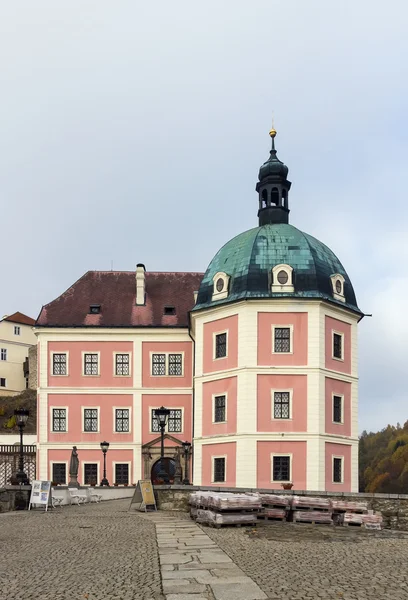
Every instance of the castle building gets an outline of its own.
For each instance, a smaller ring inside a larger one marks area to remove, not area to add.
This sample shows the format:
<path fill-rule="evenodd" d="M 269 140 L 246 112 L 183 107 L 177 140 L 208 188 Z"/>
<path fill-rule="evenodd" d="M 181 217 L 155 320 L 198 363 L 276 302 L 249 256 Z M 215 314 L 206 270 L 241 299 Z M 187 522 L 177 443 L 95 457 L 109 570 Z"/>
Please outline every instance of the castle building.
<path fill-rule="evenodd" d="M 358 439 L 357 420 L 358 398 L 357 325 L 363 314 L 358 307 L 350 279 L 336 255 L 321 242 L 289 224 L 289 190 L 288 169 L 277 157 L 275 146 L 276 131 L 271 130 L 272 146 L 269 159 L 261 166 L 257 185 L 259 226 L 234 237 L 217 252 L 204 273 L 149 273 L 141 263 L 134 272 L 88 272 L 40 312 L 35 329 L 38 339 L 38 445 L 40 478 L 67 483 L 70 451 L 76 444 L 81 463 L 79 481 L 87 485 L 102 478 L 103 459 L 100 444 L 104 439 L 110 443 L 107 459 L 107 477 L 110 483 L 126 484 L 150 477 L 158 483 L 162 466 L 173 480 L 184 464 L 181 442 L 192 442 L 193 484 L 276 489 L 290 482 L 296 490 L 358 491 Z M 165 437 L 165 460 L 160 464 L 160 430 L 153 410 L 162 406 L 171 409 Z"/>
<path fill-rule="evenodd" d="M 0 321 L 0 396 L 13 396 L 18 394 L 29 387 L 29 376 L 28 357 L 30 349 L 37 343 L 36 337 L 32 330 L 36 320 L 20 312 L 16 312 L 10 315 L 5 315 Z"/>

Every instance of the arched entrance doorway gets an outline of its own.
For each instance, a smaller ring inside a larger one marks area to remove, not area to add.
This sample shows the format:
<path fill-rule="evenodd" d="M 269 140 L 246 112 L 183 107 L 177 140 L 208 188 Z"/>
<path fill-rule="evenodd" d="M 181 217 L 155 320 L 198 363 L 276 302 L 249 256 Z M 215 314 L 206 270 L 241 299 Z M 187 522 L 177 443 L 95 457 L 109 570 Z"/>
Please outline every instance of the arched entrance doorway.
<path fill-rule="evenodd" d="M 163 464 L 164 470 L 167 474 L 168 478 L 170 484 L 174 483 L 174 478 L 176 469 L 176 465 L 175 460 L 165 457 L 156 461 L 153 465 L 151 471 L 151 480 L 154 485 L 159 485 L 164 483 L 162 479 L 158 477 L 161 469 L 161 460 L 163 460 Z"/>

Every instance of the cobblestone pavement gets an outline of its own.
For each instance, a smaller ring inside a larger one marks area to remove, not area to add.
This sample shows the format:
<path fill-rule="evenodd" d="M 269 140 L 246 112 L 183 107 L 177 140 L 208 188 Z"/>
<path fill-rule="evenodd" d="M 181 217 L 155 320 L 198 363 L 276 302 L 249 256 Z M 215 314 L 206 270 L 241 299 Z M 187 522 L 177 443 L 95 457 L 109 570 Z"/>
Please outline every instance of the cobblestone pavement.
<path fill-rule="evenodd" d="M 345 600 L 408 600 L 408 538 L 406 534 L 386 531 L 377 533 L 364 531 L 359 528 L 334 528 L 326 526 L 269 522 L 254 529 L 246 528 L 229 528 L 215 529 L 203 527 L 203 531 L 225 551 L 242 571 L 254 580 L 271 600 L 304 600 L 314 598 Z"/>
<path fill-rule="evenodd" d="M 130 500 L 117 500 L 93 505 L 63 507 L 46 513 L 39 511 L 9 513 L 0 515 L 0 600 L 102 600 L 162 600 L 160 571 L 154 524 L 140 515 L 127 512 Z"/>

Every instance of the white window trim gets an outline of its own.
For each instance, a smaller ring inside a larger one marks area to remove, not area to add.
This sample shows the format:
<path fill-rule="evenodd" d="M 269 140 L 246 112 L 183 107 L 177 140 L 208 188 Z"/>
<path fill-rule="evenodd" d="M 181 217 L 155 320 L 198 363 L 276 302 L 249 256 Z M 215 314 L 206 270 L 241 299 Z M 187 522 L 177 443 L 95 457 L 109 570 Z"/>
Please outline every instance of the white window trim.
<path fill-rule="evenodd" d="M 50 433 L 63 434 L 64 434 L 68 433 L 69 429 L 69 423 L 68 419 L 69 415 L 69 407 L 65 406 L 59 406 L 53 405 L 49 407 L 50 413 L 49 411 L 50 425 Z M 66 413 L 66 430 L 64 431 L 55 431 L 53 428 L 53 410 L 55 409 L 59 409 L 57 410 L 65 409 Z M 58 462 L 65 462 L 63 461 L 55 461 Z"/>
<path fill-rule="evenodd" d="M 160 378 L 164 377 L 179 378 L 183 378 L 185 371 L 185 351 L 164 351 L 166 352 L 158 351 L 150 351 L 150 377 L 156 378 L 156 377 Z M 182 359 L 182 363 L 181 365 L 182 371 L 181 375 L 169 375 L 169 355 L 177 355 L 181 355 Z M 165 368 L 166 372 L 165 375 L 153 375 L 153 355 L 165 355 Z"/>
<path fill-rule="evenodd" d="M 1 348 L 0 351 L 0 361 L 3 362 L 7 362 L 8 360 L 8 349 L 6 348 Z M 5 354 L 5 358 L 2 358 L 2 354 Z"/>
<path fill-rule="evenodd" d="M 216 425 L 223 424 L 227 423 L 228 419 L 228 396 L 227 392 L 220 392 L 222 393 L 218 393 L 212 394 L 212 424 Z M 225 396 L 225 420 L 223 421 L 215 421 L 215 397 Z"/>
<path fill-rule="evenodd" d="M 289 452 L 285 453 L 271 453 L 270 458 L 271 479 L 271 483 L 292 483 L 293 463 L 293 454 Z M 273 477 L 273 461 L 274 457 L 289 457 L 290 459 L 290 466 L 289 473 L 290 477 L 289 480 L 274 480 Z"/>
<path fill-rule="evenodd" d="M 294 353 L 293 342 L 293 331 L 294 327 L 293 324 L 283 324 L 279 325 L 272 325 L 272 354 L 281 355 L 291 355 Z M 289 328 L 290 330 L 290 351 L 288 352 L 276 352 L 275 349 L 275 330 L 277 329 L 281 329 L 283 328 Z"/>
<path fill-rule="evenodd" d="M 68 485 L 69 479 L 69 474 L 68 461 L 60 460 L 56 460 L 54 461 L 50 461 L 50 480 L 53 481 L 53 465 L 56 464 L 65 464 L 66 466 L 66 479 L 64 484 L 58 484 L 61 485 Z"/>
<path fill-rule="evenodd" d="M 64 350 L 62 351 L 52 351 L 50 352 L 51 360 L 50 364 L 51 366 L 51 376 L 54 377 L 65 377 L 69 376 L 69 351 Z M 54 374 L 54 355 L 57 355 L 56 354 L 60 355 L 61 354 L 65 354 L 66 356 L 66 375 L 56 374 Z"/>
<path fill-rule="evenodd" d="M 215 301 L 224 299 L 228 297 L 229 293 L 229 285 L 230 277 L 224 272 L 217 272 L 213 277 L 213 289 L 212 300 Z M 224 286 L 221 292 L 217 291 L 216 284 L 218 279 L 222 279 L 224 283 Z"/>
<path fill-rule="evenodd" d="M 332 392 L 332 423 L 335 425 L 344 425 L 344 394 L 336 393 L 337 392 Z M 334 396 L 342 398 L 341 399 L 341 421 L 334 421 Z"/>
<path fill-rule="evenodd" d="M 168 424 L 166 424 L 165 434 L 167 433 L 174 436 L 184 434 L 184 407 L 176 407 L 170 406 L 172 407 L 166 407 L 170 410 L 181 410 L 181 426 L 182 428 L 180 432 L 168 432 Z M 161 407 L 157 406 L 149 406 L 149 415 L 150 419 L 149 424 L 149 433 L 153 435 L 160 435 L 160 431 L 152 431 L 152 421 L 153 411 Z"/>
<path fill-rule="evenodd" d="M 124 435 L 128 434 L 132 432 L 132 410 L 131 406 L 114 406 L 113 409 L 113 434 Z M 129 412 L 129 431 L 125 432 L 116 431 L 116 410 L 128 410 Z"/>
<path fill-rule="evenodd" d="M 19 336 L 21 335 L 21 326 L 19 326 L 15 325 L 14 328 L 14 335 Z M 17 329 L 18 331 L 18 332 L 16 331 Z"/>
<path fill-rule="evenodd" d="M 132 482 L 132 472 L 131 465 L 132 465 L 131 461 L 113 461 L 112 464 L 112 474 L 113 484 L 116 483 L 116 465 L 119 464 L 127 464 L 128 466 L 128 470 L 129 480 L 128 485 L 131 486 Z M 122 485 L 124 484 L 120 484 L 118 485 Z"/>
<path fill-rule="evenodd" d="M 282 388 L 282 389 L 275 388 L 271 390 L 271 421 L 285 422 L 293 420 L 293 411 L 292 407 L 293 397 L 293 389 Z M 274 418 L 274 410 L 275 400 L 274 398 L 275 392 L 289 392 L 289 418 Z"/>
<path fill-rule="evenodd" d="M 336 299 L 342 302 L 345 302 L 344 288 L 345 278 L 340 274 L 333 274 L 335 275 L 331 275 L 331 280 L 333 296 Z M 341 293 L 338 293 L 336 289 L 336 284 L 337 280 L 341 282 Z"/>
<path fill-rule="evenodd" d="M 344 456 L 336 455 L 332 455 L 332 483 L 336 485 L 340 485 L 344 483 Z M 341 461 L 341 481 L 339 482 L 334 481 L 334 459 L 340 459 Z"/>
<path fill-rule="evenodd" d="M 332 330 L 332 337 L 331 335 L 332 341 L 332 359 L 337 361 L 344 362 L 344 333 L 336 330 Z M 341 336 L 342 339 L 341 344 L 341 358 L 335 357 L 334 354 L 334 334 Z"/>
<path fill-rule="evenodd" d="M 228 467 L 227 455 L 214 455 L 212 456 L 211 457 L 211 482 L 214 483 L 223 483 L 227 482 L 227 465 Z M 219 459 L 220 458 L 224 458 L 225 462 L 224 475 L 224 481 L 215 481 L 215 459 Z"/>
<path fill-rule="evenodd" d="M 294 292 L 293 277 L 293 269 L 290 265 L 284 264 L 280 264 L 273 267 L 272 272 L 272 278 L 271 291 L 281 293 L 290 292 L 288 293 Z M 285 271 L 288 276 L 288 280 L 286 284 L 280 284 L 277 279 L 277 276 L 280 271 Z"/>
<path fill-rule="evenodd" d="M 3 379 L 5 383 L 5 385 L 4 386 L 0 386 L 0 387 L 4 389 L 7 388 L 7 378 L 1 377 L 0 378 L 1 379 Z"/>
<path fill-rule="evenodd" d="M 98 406 L 81 406 L 82 429 L 82 433 L 91 435 L 94 434 L 100 433 L 100 424 L 101 426 L 100 419 L 100 407 Z M 86 409 L 95 409 L 97 410 L 98 420 L 98 430 L 96 431 L 85 431 L 84 427 L 85 425 L 85 418 L 84 413 Z"/>
<path fill-rule="evenodd" d="M 113 355 L 113 375 L 114 377 L 123 378 L 130 378 L 132 375 L 132 354 L 133 353 L 125 351 L 127 352 L 114 352 Z M 119 355 L 126 355 L 126 353 L 129 357 L 129 374 L 127 375 L 120 375 L 116 374 L 116 357 Z"/>
<path fill-rule="evenodd" d="M 90 484 L 85 484 L 85 465 L 90 464 L 97 464 L 97 476 L 96 485 L 99 485 L 100 480 L 100 462 L 99 460 L 95 460 L 91 461 L 92 460 L 82 461 L 82 485 L 85 486 L 90 486 Z"/>
<path fill-rule="evenodd" d="M 84 350 L 86 351 L 82 351 L 82 376 L 87 377 L 100 377 L 100 373 L 101 369 L 100 364 L 100 351 L 94 351 Z M 86 375 L 85 372 L 85 360 L 84 358 L 86 354 L 95 354 L 98 356 L 97 371 L 98 371 L 96 375 Z"/>
<path fill-rule="evenodd" d="M 216 361 L 223 360 L 227 358 L 228 358 L 229 342 L 229 330 L 228 329 L 219 331 L 213 333 L 213 360 Z M 216 336 L 226 333 L 226 355 L 222 357 L 216 357 Z"/>

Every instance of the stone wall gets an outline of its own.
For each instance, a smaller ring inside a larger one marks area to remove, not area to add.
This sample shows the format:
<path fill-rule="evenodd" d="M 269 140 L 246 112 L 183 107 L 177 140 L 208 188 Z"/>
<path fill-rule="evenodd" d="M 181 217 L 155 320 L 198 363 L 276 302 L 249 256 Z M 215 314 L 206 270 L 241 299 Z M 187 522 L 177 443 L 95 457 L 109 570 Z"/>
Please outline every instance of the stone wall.
<path fill-rule="evenodd" d="M 31 485 L 25 486 L 21 486 L 18 485 L 14 486 L 7 486 L 7 488 L 0 488 L 0 513 L 5 512 L 17 510 L 24 510 L 28 508 L 29 501 L 31 489 Z"/>
<path fill-rule="evenodd" d="M 37 390 L 37 345 L 35 345 L 30 347 L 28 352 L 29 366 L 29 372 L 28 385 L 29 389 Z"/>
<path fill-rule="evenodd" d="M 384 527 L 394 529 L 408 531 L 408 495 L 384 494 L 356 493 L 340 493 L 293 491 L 248 489 L 184 486 L 174 486 L 155 486 L 155 495 L 158 508 L 164 510 L 173 510 L 188 511 L 189 507 L 188 500 L 191 493 L 198 490 L 207 490 L 227 492 L 254 492 L 275 493 L 289 495 L 324 497 L 335 499 L 344 499 L 352 501 L 367 502 L 369 508 L 382 513 L 384 520 Z"/>

